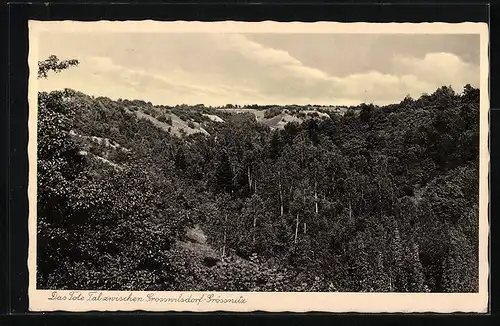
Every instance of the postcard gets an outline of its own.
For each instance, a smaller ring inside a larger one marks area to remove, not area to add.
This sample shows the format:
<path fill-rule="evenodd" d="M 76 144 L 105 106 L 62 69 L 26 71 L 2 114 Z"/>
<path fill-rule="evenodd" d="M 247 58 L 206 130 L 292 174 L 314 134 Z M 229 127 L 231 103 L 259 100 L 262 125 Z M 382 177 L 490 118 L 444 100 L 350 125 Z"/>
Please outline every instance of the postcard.
<path fill-rule="evenodd" d="M 36 311 L 153 311 L 312 312 L 487 312 L 489 293 L 489 163 L 488 26 L 481 23 L 384 23 L 284 22 L 29 21 L 29 310 Z"/>

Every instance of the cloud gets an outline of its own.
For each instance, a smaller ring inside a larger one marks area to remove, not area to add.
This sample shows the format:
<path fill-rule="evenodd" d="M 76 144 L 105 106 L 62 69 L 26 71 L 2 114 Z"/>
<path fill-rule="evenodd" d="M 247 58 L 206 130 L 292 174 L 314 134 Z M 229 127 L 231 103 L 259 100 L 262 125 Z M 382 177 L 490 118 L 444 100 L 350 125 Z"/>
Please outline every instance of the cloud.
<path fill-rule="evenodd" d="M 235 51 L 240 54 L 253 61 L 266 65 L 301 65 L 300 61 L 292 57 L 288 52 L 267 47 L 265 47 L 258 43 L 251 41 L 243 35 L 237 34 L 220 34 L 215 37 L 219 45 L 231 51 Z"/>
<path fill-rule="evenodd" d="M 65 57 L 79 58 L 81 66 L 70 69 L 41 82 L 42 89 L 71 87 L 90 94 L 107 96 L 113 98 L 134 98 L 146 100 L 159 104 L 192 104 L 221 105 L 229 103 L 248 104 L 353 104 L 363 102 L 382 104 L 399 102 L 407 93 L 416 98 L 425 92 L 431 92 L 443 85 L 452 85 L 458 92 L 467 82 L 477 86 L 479 79 L 479 69 L 477 65 L 463 60 L 461 56 L 446 52 L 430 52 L 411 56 L 408 51 L 392 53 L 389 47 L 384 54 L 378 49 L 377 55 L 384 58 L 384 65 L 377 65 L 378 60 L 370 57 L 370 47 L 378 44 L 373 40 L 365 47 L 345 42 L 343 53 L 337 50 L 332 58 L 322 56 L 322 66 L 313 60 L 305 60 L 306 51 L 302 52 L 301 60 L 285 47 L 268 43 L 264 45 L 248 35 L 232 34 L 144 35 L 115 36 L 99 35 L 99 43 L 89 43 L 93 38 L 87 34 L 84 42 L 74 35 L 69 43 L 61 37 L 51 39 L 50 49 L 44 41 L 45 50 L 56 54 L 63 53 Z M 306 48 L 312 53 L 318 49 L 325 51 L 329 48 L 319 34 L 310 41 L 302 36 L 300 49 Z M 334 69 L 326 69 L 325 60 L 331 65 L 341 65 L 347 61 L 358 68 L 349 73 L 337 74 Z M 368 55 L 354 55 L 361 50 Z M 344 56 L 342 61 L 337 59 L 339 55 Z M 87 44 L 98 44 L 91 47 Z"/>
<path fill-rule="evenodd" d="M 456 55 L 449 53 L 427 53 L 424 58 L 395 56 L 393 60 L 394 70 L 398 73 L 386 74 L 376 71 L 372 71 L 365 73 L 349 75 L 341 78 L 335 78 L 337 88 L 343 96 L 350 98 L 356 98 L 360 99 L 364 97 L 366 101 L 374 102 L 378 104 L 385 104 L 400 101 L 407 93 L 416 98 L 425 93 L 430 93 L 444 85 L 451 85 L 456 91 L 460 92 L 465 84 L 469 83 L 477 87 L 479 86 L 479 68 L 473 64 L 465 62 Z"/>
<path fill-rule="evenodd" d="M 170 74 L 152 73 L 141 69 L 125 67 L 116 63 L 109 57 L 93 56 L 83 58 L 80 66 L 52 75 L 47 80 L 40 80 L 39 84 L 40 90 L 47 90 L 67 88 L 73 88 L 97 96 L 107 96 L 115 99 L 119 98 L 140 99 L 151 101 L 160 104 L 175 104 L 186 103 L 191 104 L 206 103 L 214 101 L 220 104 L 226 104 L 236 93 L 246 97 L 260 99 L 259 95 L 252 89 L 237 85 L 213 84 L 197 83 L 198 74 L 193 74 L 178 68 Z"/>
<path fill-rule="evenodd" d="M 458 91 L 467 83 L 473 84 L 479 87 L 479 76 L 480 78 L 479 66 L 464 61 L 459 57 L 451 53 L 440 52 L 438 53 L 427 53 L 424 58 L 395 57 L 395 63 L 400 67 L 399 71 L 403 72 L 410 72 L 421 80 L 427 81 L 431 87 L 437 87 L 445 85 L 450 85 Z"/>
<path fill-rule="evenodd" d="M 229 35 L 218 39 L 225 48 L 235 52 L 250 62 L 242 64 L 250 69 L 246 72 L 250 78 L 255 77 L 254 85 L 260 93 L 279 98 L 289 97 L 288 102 L 301 102 L 305 100 L 320 103 L 338 103 L 349 98 L 349 102 L 359 102 L 368 101 L 380 104 L 384 104 L 399 101 L 407 94 L 417 97 L 426 92 L 431 92 L 443 85 L 451 85 L 459 91 L 466 83 L 477 84 L 479 79 L 479 68 L 473 64 L 465 62 L 458 56 L 450 53 L 441 52 L 437 53 L 427 53 L 423 58 L 407 56 L 394 56 L 392 60 L 393 68 L 392 73 L 385 73 L 375 70 L 341 76 L 331 75 L 317 68 L 306 65 L 286 51 L 264 46 L 241 35 Z"/>
<path fill-rule="evenodd" d="M 275 68 L 284 70 L 288 75 L 285 77 L 290 77 L 310 79 L 316 79 L 326 81 L 329 79 L 328 74 L 318 69 L 305 65 L 300 61 L 285 51 L 263 46 L 260 44 L 252 41 L 242 35 L 231 34 L 227 43 L 235 49 L 241 54 L 250 60 L 263 65 L 267 68 L 272 65 Z"/>

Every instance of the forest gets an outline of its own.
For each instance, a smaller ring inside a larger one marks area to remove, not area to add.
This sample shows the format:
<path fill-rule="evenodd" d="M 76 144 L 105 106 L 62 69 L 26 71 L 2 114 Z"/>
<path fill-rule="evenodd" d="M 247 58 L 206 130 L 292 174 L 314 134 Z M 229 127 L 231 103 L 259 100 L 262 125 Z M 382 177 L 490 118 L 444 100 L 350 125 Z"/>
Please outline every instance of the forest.
<path fill-rule="evenodd" d="M 225 110 L 201 105 L 168 107 L 138 100 L 116 100 L 92 96 L 70 89 L 38 93 L 37 226 L 37 288 L 44 289 L 223 291 L 410 292 L 478 292 L 479 160 L 479 90 L 467 84 L 459 93 L 447 85 L 415 99 L 408 96 L 399 103 L 383 106 L 365 103 L 339 111 L 314 108 L 322 114 L 302 114 L 312 108 L 294 105 L 293 109 L 277 106 L 254 109 L 265 113 L 259 121 L 250 109 L 241 112 L 232 107 Z M 77 61 L 61 62 L 52 57 L 39 63 L 39 77 L 77 65 Z M 293 119 L 284 124 L 270 123 L 280 117 Z"/>

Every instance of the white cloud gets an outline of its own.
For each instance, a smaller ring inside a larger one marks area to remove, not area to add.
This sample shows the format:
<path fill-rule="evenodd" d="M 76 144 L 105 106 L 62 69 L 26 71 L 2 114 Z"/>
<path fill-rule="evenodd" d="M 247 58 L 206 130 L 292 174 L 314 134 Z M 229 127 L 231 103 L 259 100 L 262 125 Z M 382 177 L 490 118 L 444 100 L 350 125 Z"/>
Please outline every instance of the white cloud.
<path fill-rule="evenodd" d="M 169 74 L 155 73 L 148 72 L 141 69 L 133 69 L 116 64 L 110 57 L 97 57 L 93 56 L 80 59 L 81 63 L 78 67 L 69 69 L 58 74 L 51 74 L 48 79 L 39 80 L 39 89 L 44 90 L 49 90 L 67 88 L 73 88 L 97 96 L 107 96 L 115 99 L 119 98 L 140 99 L 151 101 L 160 104 L 177 104 L 184 103 L 193 104 L 215 102 L 219 104 L 231 103 L 230 99 L 236 95 L 241 94 L 243 100 L 250 103 L 254 103 L 243 98 L 260 99 L 260 95 L 256 93 L 253 89 L 238 85 L 214 84 L 197 83 L 198 74 L 192 74 L 179 68 Z"/>
<path fill-rule="evenodd" d="M 193 104 L 220 105 L 228 103 L 249 104 L 353 104 L 366 101 L 378 104 L 398 102 L 407 94 L 417 97 L 424 92 L 431 92 L 443 85 L 452 85 L 458 92 L 466 83 L 477 84 L 480 75 L 477 65 L 465 62 L 455 54 L 443 52 L 429 53 L 420 57 L 400 54 L 390 57 L 390 49 L 384 59 L 390 58 L 392 66 L 390 71 L 386 71 L 369 56 L 353 56 L 353 65 L 366 67 L 356 73 L 340 75 L 318 68 L 311 60 L 307 65 L 284 49 L 269 45 L 265 46 L 244 35 L 232 34 L 187 35 L 164 36 L 156 42 L 152 37 L 147 39 L 120 36 L 120 46 L 109 45 L 114 38 L 110 34 L 108 43 L 102 35 L 101 48 L 73 39 L 67 45 L 60 37 L 47 49 L 56 54 L 63 53 L 65 57 L 78 58 L 82 64 L 40 82 L 42 90 L 69 87 L 91 94 L 107 96 L 113 98 L 134 98 L 146 100 L 159 104 Z M 304 41 L 303 47 L 315 51 L 318 43 Z M 349 56 L 360 47 L 346 48 L 341 55 Z M 332 64 L 343 63 L 332 56 Z"/>
<path fill-rule="evenodd" d="M 439 52 L 441 53 L 427 53 L 424 58 L 395 57 L 395 62 L 399 67 L 399 71 L 403 72 L 410 72 L 420 80 L 426 81 L 430 87 L 436 88 L 445 85 L 451 85 L 457 91 L 461 91 L 462 87 L 468 83 L 479 86 L 479 80 L 480 74 L 478 66 L 462 61 L 458 56 L 451 53 Z"/>
<path fill-rule="evenodd" d="M 215 34 L 214 36 L 218 46 L 230 50 L 235 51 L 253 61 L 267 65 L 301 65 L 300 61 L 292 57 L 288 52 L 267 47 L 265 47 L 258 43 L 251 41 L 243 35 L 235 34 Z"/>
<path fill-rule="evenodd" d="M 275 77 L 282 77 L 328 80 L 329 76 L 321 70 L 304 65 L 302 62 L 290 55 L 287 51 L 266 47 L 249 39 L 243 35 L 233 34 L 219 34 L 213 36 L 217 45 L 220 50 L 233 51 L 238 55 L 249 61 L 249 64 L 253 63 L 253 65 L 249 65 L 249 69 L 254 69 L 257 64 L 258 68 L 267 70 L 270 74 L 276 72 Z"/>

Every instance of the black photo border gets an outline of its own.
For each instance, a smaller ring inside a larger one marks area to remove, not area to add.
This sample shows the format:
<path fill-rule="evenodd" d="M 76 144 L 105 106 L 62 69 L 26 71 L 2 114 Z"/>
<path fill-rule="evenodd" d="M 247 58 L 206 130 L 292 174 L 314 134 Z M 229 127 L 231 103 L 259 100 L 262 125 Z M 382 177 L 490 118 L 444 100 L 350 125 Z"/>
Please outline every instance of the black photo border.
<path fill-rule="evenodd" d="M 117 2 L 96 1 L 92 2 L 52 1 L 11 2 L 0 6 L 0 30 L 4 44 L 1 58 L 2 70 L 1 105 L 1 140 L 2 182 L 0 222 L 0 315 L 9 316 L 8 323 L 76 323 L 93 324 L 97 322 L 142 323 L 162 322 L 177 324 L 184 323 L 243 324 L 284 323 L 292 324 L 319 323 L 370 323 L 377 322 L 385 324 L 430 323 L 459 323 L 500 324 L 495 315 L 498 310 L 498 288 L 490 271 L 490 305 L 488 314 L 384 314 L 272 313 L 173 313 L 126 312 L 106 313 L 95 312 L 79 313 L 37 313 L 28 311 L 28 271 L 27 264 L 28 242 L 28 157 L 27 153 L 28 131 L 28 20 L 77 20 L 84 21 L 107 20 L 157 20 L 218 21 L 222 20 L 251 21 L 275 20 L 282 21 L 395 22 L 488 22 L 490 31 L 490 205 L 492 211 L 498 194 L 493 186 L 500 183 L 494 168 L 497 160 L 495 135 L 500 133 L 491 126 L 500 125 L 500 96 L 495 94 L 495 75 L 491 73 L 499 66 L 491 57 L 497 51 L 500 40 L 498 23 L 493 20 L 500 16 L 499 1 L 456 1 L 452 3 L 433 1 L 374 1 L 361 3 L 352 1 L 321 2 L 309 1 L 204 1 L 160 2 L 121 1 Z M 499 242 L 491 235 L 490 265 L 494 271 L 497 265 L 494 255 Z M 490 210 L 490 235 L 500 234 L 497 227 Z"/>

